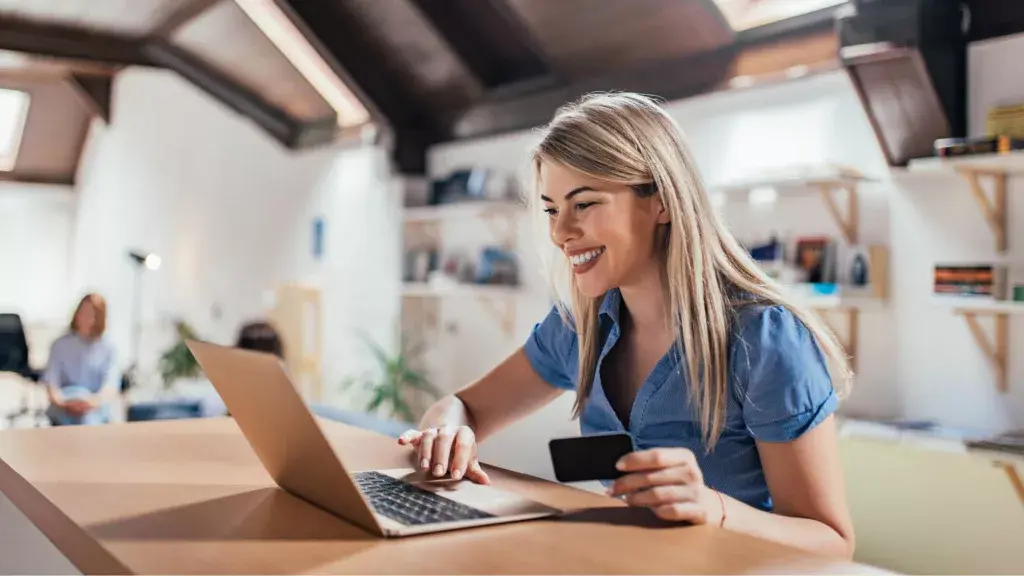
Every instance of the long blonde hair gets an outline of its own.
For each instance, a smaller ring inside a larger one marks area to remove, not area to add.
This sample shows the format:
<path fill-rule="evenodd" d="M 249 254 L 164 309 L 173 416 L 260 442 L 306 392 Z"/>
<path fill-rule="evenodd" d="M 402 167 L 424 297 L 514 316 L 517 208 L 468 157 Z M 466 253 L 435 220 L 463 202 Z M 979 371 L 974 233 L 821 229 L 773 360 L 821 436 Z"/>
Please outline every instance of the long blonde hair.
<path fill-rule="evenodd" d="M 728 396 L 727 387 L 732 320 L 738 307 L 755 304 L 782 305 L 809 329 L 828 362 L 834 388 L 841 397 L 847 394 L 852 378 L 844 349 L 819 317 L 786 296 L 782 288 L 763 271 L 729 231 L 714 210 L 679 126 L 653 99 L 632 93 L 593 94 L 560 108 L 551 122 L 544 128 L 531 156 L 534 186 L 529 203 L 539 204 L 541 161 L 558 164 L 600 180 L 632 186 L 641 195 L 656 193 L 671 217 L 661 247 L 667 316 L 671 321 L 680 355 L 685 357 L 691 404 L 701 425 L 703 439 L 708 451 L 714 447 L 724 426 Z M 574 418 L 579 416 L 593 386 L 600 345 L 598 319 L 602 299 L 582 295 L 569 271 L 569 263 L 563 254 L 556 269 L 568 283 L 571 311 L 562 298 L 557 303 L 565 321 L 574 327 L 577 335 L 579 364 Z"/>

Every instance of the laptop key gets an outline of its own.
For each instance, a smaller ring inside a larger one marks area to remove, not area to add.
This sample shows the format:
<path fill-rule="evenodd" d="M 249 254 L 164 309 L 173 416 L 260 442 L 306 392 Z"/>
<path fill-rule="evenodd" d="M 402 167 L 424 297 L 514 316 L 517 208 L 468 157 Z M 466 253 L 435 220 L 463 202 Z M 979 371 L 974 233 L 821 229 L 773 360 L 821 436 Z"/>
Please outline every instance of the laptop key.
<path fill-rule="evenodd" d="M 406 525 L 417 525 L 487 518 L 493 517 L 493 515 L 378 472 L 371 471 L 355 473 L 354 478 L 357 485 L 377 513 Z"/>

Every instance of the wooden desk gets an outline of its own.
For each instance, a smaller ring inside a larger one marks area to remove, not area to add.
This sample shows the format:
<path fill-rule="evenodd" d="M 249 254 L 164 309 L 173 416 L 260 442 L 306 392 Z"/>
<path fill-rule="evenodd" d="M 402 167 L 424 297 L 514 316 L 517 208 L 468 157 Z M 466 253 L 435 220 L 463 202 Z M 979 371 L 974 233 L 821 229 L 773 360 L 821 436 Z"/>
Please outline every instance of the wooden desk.
<path fill-rule="evenodd" d="M 875 571 L 869 567 L 831 560 L 713 527 L 657 526 L 644 510 L 626 508 L 614 499 L 492 468 L 494 483 L 563 509 L 587 509 L 567 517 L 392 540 L 380 540 L 276 488 L 230 418 L 6 431 L 0 433 L 0 490 L 83 573 L 604 573 L 821 573 L 859 573 Z M 353 469 L 407 466 L 407 452 L 389 438 L 324 420 L 323 426 Z"/>

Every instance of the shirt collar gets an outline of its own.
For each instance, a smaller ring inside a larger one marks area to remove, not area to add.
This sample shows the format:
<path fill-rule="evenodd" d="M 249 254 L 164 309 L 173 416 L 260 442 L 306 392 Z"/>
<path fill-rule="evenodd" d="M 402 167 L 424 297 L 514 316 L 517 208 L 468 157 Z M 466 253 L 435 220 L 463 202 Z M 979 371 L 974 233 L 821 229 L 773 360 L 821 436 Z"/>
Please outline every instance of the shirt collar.
<path fill-rule="evenodd" d="M 621 300 L 621 295 L 617 287 L 606 292 L 602 302 L 599 314 L 607 316 L 616 324 L 620 324 Z"/>

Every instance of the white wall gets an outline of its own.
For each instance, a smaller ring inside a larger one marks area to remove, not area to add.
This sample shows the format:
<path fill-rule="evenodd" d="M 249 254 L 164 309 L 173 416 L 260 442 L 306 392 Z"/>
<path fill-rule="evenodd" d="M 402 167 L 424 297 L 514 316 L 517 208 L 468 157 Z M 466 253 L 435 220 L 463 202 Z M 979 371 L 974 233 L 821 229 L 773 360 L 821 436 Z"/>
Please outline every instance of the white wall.
<path fill-rule="evenodd" d="M 170 321 L 180 317 L 192 323 L 204 339 L 232 343 L 239 323 L 264 314 L 270 303 L 266 295 L 281 283 L 299 281 L 322 287 L 324 300 L 325 386 L 333 389 L 346 372 L 361 371 L 368 365 L 362 347 L 349 336 L 351 329 L 362 327 L 389 346 L 397 311 L 399 267 L 395 221 L 397 214 L 386 151 L 378 148 L 327 149 L 298 153 L 285 150 L 247 120 L 236 115 L 170 72 L 130 69 L 116 77 L 113 125 L 96 124 L 89 140 L 77 188 L 79 214 L 74 238 L 72 291 L 98 290 L 109 298 L 110 333 L 126 363 L 129 352 L 133 272 L 125 252 L 132 248 L 161 254 L 164 267 L 143 277 L 144 365 L 153 367 L 160 349 L 168 343 Z M 311 254 L 312 220 L 321 215 L 326 221 L 325 256 L 317 262 Z"/>
<path fill-rule="evenodd" d="M 880 417 L 928 418 L 946 425 L 991 432 L 1024 426 L 1024 362 L 1011 362 L 1011 393 L 996 394 L 991 374 L 962 320 L 931 304 L 931 268 L 935 262 L 992 258 L 992 238 L 966 189 L 958 180 L 928 180 L 923 186 L 894 180 L 847 77 L 841 71 L 770 87 L 716 94 L 668 104 L 667 109 L 681 125 L 694 152 L 705 182 L 713 187 L 764 171 L 799 164 L 837 163 L 850 166 L 879 181 L 861 186 L 860 243 L 886 243 L 891 255 L 890 303 L 882 310 L 860 313 L 859 370 L 853 394 L 842 408 L 847 413 Z M 443 318 L 461 328 L 438 345 L 440 359 L 455 386 L 481 374 L 525 340 L 531 327 L 547 309 L 548 293 L 539 278 L 532 276 L 520 301 L 516 334 L 506 338 L 492 326 L 474 321 L 481 312 L 470 303 L 447 302 Z M 784 198 L 770 207 L 752 207 L 742 199 L 731 199 L 723 211 L 735 234 L 745 240 L 761 239 L 774 231 L 786 235 L 825 234 L 840 236 L 818 196 Z M 987 105 L 1024 101 L 1024 88 L 1014 55 L 1024 50 L 1024 37 L 1016 36 L 971 47 L 972 132 L 977 133 Z M 484 456 L 494 462 L 550 477 L 545 439 L 573 431 L 568 419 L 572 398 L 566 398 L 484 445 Z M 429 172 L 434 178 L 463 167 L 487 167 L 523 173 L 526 150 L 537 138 L 531 130 L 512 134 L 436 146 L 429 155 Z M 1010 250 L 1007 261 L 1016 263 L 1019 243 L 1012 231 L 1021 228 L 1024 204 L 1013 201 L 1024 182 L 1011 183 Z M 1024 323 L 1012 320 L 1010 359 L 1024 357 Z M 470 231 L 453 229 L 444 238 L 455 245 L 472 243 Z M 540 265 L 528 243 L 522 260 L 527 268 Z"/>

